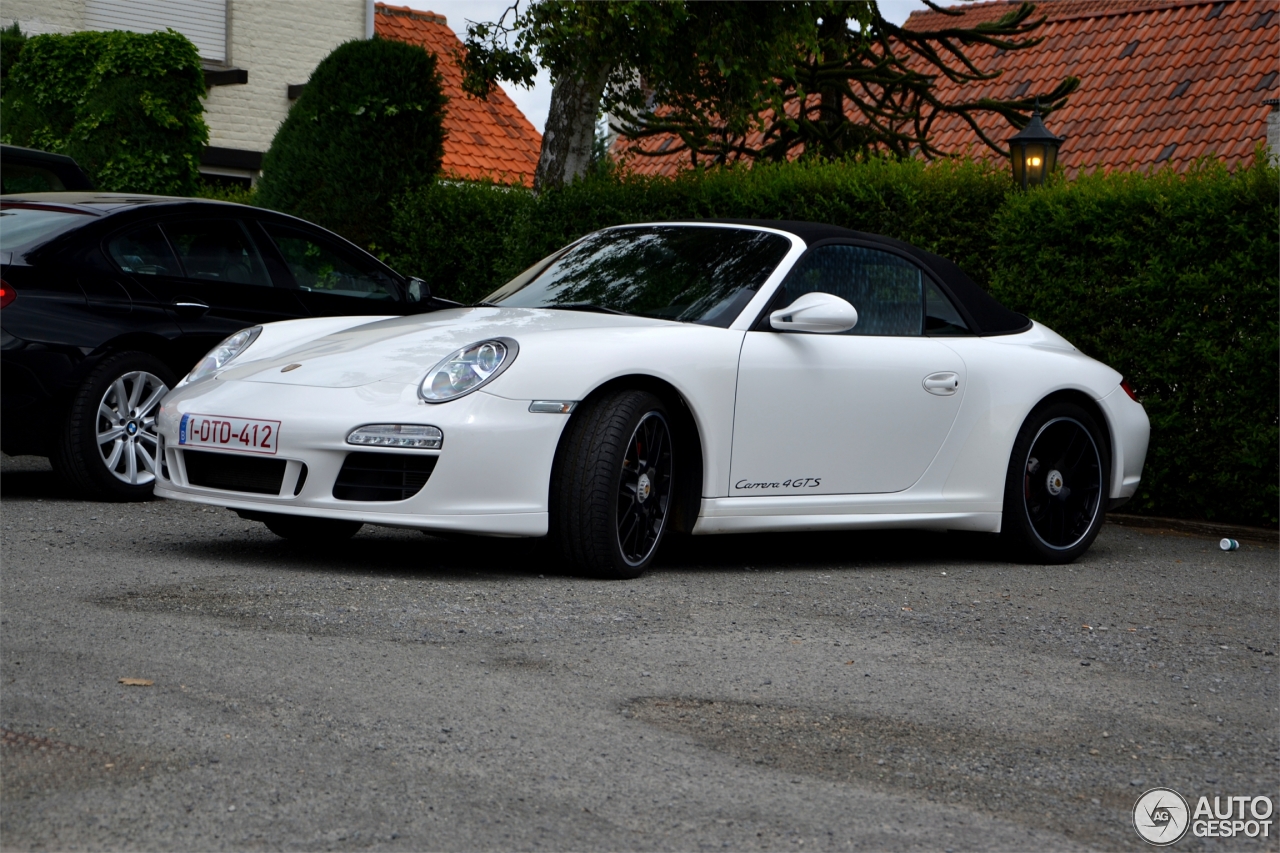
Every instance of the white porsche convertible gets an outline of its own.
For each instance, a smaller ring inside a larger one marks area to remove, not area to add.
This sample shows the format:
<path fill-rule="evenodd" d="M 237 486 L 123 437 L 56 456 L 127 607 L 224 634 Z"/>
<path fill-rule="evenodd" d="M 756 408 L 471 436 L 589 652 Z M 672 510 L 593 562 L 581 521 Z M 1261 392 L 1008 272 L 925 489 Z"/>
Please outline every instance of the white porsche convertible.
<path fill-rule="evenodd" d="M 285 537 L 320 542 L 351 536 L 365 523 L 506 537 L 549 537 L 558 555 L 575 570 L 613 579 L 639 576 L 671 529 L 696 534 L 872 528 L 912 528 L 998 532 L 1028 560 L 1066 563 L 1086 551 L 1108 510 L 1135 494 L 1150 434 L 1146 414 L 1118 372 L 1082 354 L 1060 336 L 997 303 L 949 261 L 895 240 L 823 225 L 769 221 L 702 221 L 621 226 L 590 234 L 541 261 L 478 304 L 409 317 L 301 319 L 246 329 L 216 347 L 165 399 L 158 415 L 157 495 L 231 508 Z"/>

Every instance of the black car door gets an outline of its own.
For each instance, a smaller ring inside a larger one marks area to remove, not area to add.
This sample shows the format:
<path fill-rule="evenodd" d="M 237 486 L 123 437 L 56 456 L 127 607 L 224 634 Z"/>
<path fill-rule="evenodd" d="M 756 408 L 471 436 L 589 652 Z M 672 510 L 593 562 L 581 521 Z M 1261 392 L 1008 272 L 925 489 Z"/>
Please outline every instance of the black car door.
<path fill-rule="evenodd" d="M 244 222 L 234 216 L 205 216 L 167 220 L 142 226 L 112 237 L 105 245 L 111 258 L 175 318 L 183 333 L 180 343 L 185 358 L 192 363 L 226 337 L 248 326 L 306 316 L 306 310 L 290 288 L 277 286 Z"/>
<path fill-rule="evenodd" d="M 411 312 L 403 283 L 371 257 L 348 247 L 319 231 L 305 228 L 298 224 L 261 220 L 258 224 L 270 244 L 264 251 L 276 251 L 296 286 L 298 297 L 311 316 L 376 315 L 398 315 Z"/>

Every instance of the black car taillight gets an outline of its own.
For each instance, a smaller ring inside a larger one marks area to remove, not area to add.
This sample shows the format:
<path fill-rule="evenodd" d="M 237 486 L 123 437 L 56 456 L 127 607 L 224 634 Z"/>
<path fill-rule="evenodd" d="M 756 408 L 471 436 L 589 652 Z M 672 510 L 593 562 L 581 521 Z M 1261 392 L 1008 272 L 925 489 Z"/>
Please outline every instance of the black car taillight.
<path fill-rule="evenodd" d="M 6 307 L 16 299 L 16 292 L 14 288 L 5 281 L 0 280 L 0 309 Z"/>

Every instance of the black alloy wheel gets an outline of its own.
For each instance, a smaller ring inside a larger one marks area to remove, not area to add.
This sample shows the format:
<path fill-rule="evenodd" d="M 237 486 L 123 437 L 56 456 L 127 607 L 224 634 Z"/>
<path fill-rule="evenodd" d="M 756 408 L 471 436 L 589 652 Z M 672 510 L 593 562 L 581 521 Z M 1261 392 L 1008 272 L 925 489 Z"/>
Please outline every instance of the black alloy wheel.
<path fill-rule="evenodd" d="M 666 409 L 661 399 L 645 391 L 627 390 L 608 395 L 588 404 L 574 414 L 558 451 L 551 489 L 551 535 L 569 569 L 600 578 L 621 579 L 638 578 L 651 563 L 665 535 L 674 500 L 676 454 Z"/>
<path fill-rule="evenodd" d="M 672 465 L 670 432 L 666 420 L 659 411 L 650 411 L 644 415 L 636 426 L 628 443 L 623 457 L 616 512 L 617 540 L 624 561 L 630 566 L 643 565 L 653 553 L 665 527 L 671 503 Z"/>
<path fill-rule="evenodd" d="M 1100 431 L 1094 419 L 1078 405 L 1060 402 L 1033 412 L 1024 424 L 1012 453 L 1006 487 L 1003 525 L 1005 538 L 1020 555 L 1038 562 L 1066 564 L 1088 549 L 1099 531 L 1105 512 L 1109 459 Z"/>

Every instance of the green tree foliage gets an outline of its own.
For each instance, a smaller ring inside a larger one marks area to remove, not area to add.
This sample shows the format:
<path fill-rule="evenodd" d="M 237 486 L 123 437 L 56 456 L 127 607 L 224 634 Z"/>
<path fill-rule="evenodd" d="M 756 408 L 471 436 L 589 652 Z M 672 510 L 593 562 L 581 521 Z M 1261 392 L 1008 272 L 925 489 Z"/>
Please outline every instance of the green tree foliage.
<path fill-rule="evenodd" d="M 1040 321 L 1126 376 L 1142 398 L 1153 427 L 1142 488 L 1126 511 L 1272 526 L 1276 524 L 1280 403 L 1276 380 L 1280 332 L 1276 259 L 1280 254 L 1280 171 L 1262 164 L 1230 171 L 1212 164 L 1185 176 L 1175 173 L 1093 175 L 1023 193 L 1015 190 L 1006 170 L 988 164 L 945 160 L 930 163 L 874 158 L 859 163 L 806 161 L 687 172 L 672 180 L 605 173 L 540 193 L 481 184 L 436 184 L 400 199 L 393 214 L 397 248 L 390 261 L 403 272 L 428 277 L 436 294 L 466 302 L 479 300 L 526 267 L 577 237 L 602 227 L 633 222 L 709 218 L 768 218 L 818 221 L 893 236 L 953 259 L 1004 303 Z"/>
<path fill-rule="evenodd" d="M 318 65 L 265 155 L 257 203 L 319 223 L 366 247 L 383 240 L 382 234 L 391 199 L 410 189 L 431 183 L 439 171 L 443 152 L 443 115 L 446 102 L 435 56 L 418 47 L 401 42 L 378 38 L 342 44 Z"/>
<path fill-rule="evenodd" d="M 1275 526 L 1280 502 L 1280 396 L 1277 385 L 1280 304 L 1276 265 L 1280 250 L 1277 201 L 1280 196 L 1280 173 L 1259 156 L 1255 165 L 1232 172 L 1212 162 L 1183 176 L 1167 169 L 1153 174 L 1095 174 L 1028 193 L 1012 193 L 993 222 L 995 269 L 991 291 L 1006 304 L 1047 324 L 1084 351 L 1123 372 L 1142 400 L 1153 427 L 1141 490 L 1128 511 Z"/>
<path fill-rule="evenodd" d="M 961 115 L 987 144 L 1003 149 L 979 128 L 977 115 L 995 112 L 1021 128 L 1038 98 L 1045 114 L 1060 106 L 1079 81 L 1069 77 L 1051 90 L 1010 101 L 975 96 L 948 103 L 936 96 L 935 81 L 940 78 L 963 84 L 993 80 L 1000 72 L 980 69 L 965 53 L 980 43 L 1013 52 L 1040 43 L 1031 34 L 1043 21 L 1026 2 L 994 22 L 922 32 L 899 28 L 882 18 L 876 0 L 816 0 L 812 2 L 721 3 L 684 1 L 595 3 L 582 0 L 536 0 L 511 20 L 470 26 L 464 63 L 467 90 L 482 97 L 497 79 L 529 84 L 539 65 L 549 69 L 555 82 L 536 186 L 557 186 L 587 172 L 591 126 L 601 108 L 616 115 L 620 132 L 633 139 L 673 133 L 680 142 L 662 152 L 689 151 L 692 163 L 788 159 L 798 150 L 825 160 L 887 152 L 897 156 L 946 154 L 929 141 L 933 123 L 940 115 Z M 747 144 L 752 132 L 763 132 L 763 142 Z"/>
<path fill-rule="evenodd" d="M 755 18 L 757 4 L 688 3 L 688 22 L 675 30 L 675 43 L 659 55 L 660 62 L 643 69 L 647 103 L 639 104 L 633 91 L 624 100 L 619 129 L 631 139 L 674 133 L 681 142 L 661 153 L 689 150 L 692 161 L 787 160 L 797 152 L 826 159 L 884 153 L 904 158 L 918 152 L 929 158 L 947 154 L 930 141 L 932 125 L 940 116 L 955 115 L 965 120 L 983 142 L 1001 153 L 1007 148 L 984 133 L 976 118 L 983 113 L 998 113 L 1014 128 L 1024 127 L 1036 102 L 1045 114 L 1061 106 L 1080 81 L 1070 76 L 1050 90 L 1007 101 L 974 94 L 947 102 L 934 91 L 939 78 L 964 85 L 994 80 L 1001 71 L 981 69 L 966 53 L 976 45 L 989 45 L 1006 52 L 1030 48 L 1043 40 L 1032 35 L 1045 19 L 1035 17 L 1033 4 L 1024 2 L 995 21 L 924 31 L 901 28 L 884 19 L 875 0 L 821 0 L 784 6 L 784 25 L 769 21 L 754 34 L 749 21 L 721 20 L 720 5 L 742 5 L 742 15 Z M 754 47 L 762 58 L 744 62 L 736 55 Z M 930 7 L 948 17 L 962 15 L 925 0 Z M 765 59 L 769 62 L 764 76 L 750 79 Z M 729 86 L 735 71 L 748 85 Z M 764 139 L 749 144 L 750 133 L 760 132 Z M 779 44 L 777 33 L 795 34 Z"/>
<path fill-rule="evenodd" d="M 508 10 L 514 20 L 469 25 L 465 54 L 461 58 L 464 71 L 464 87 L 472 96 L 485 97 L 499 79 L 530 86 L 539 66 L 549 69 L 554 84 L 534 185 L 537 190 L 561 185 L 588 172 L 593 160 L 594 131 L 604 92 L 629 87 L 635 68 L 644 66 L 656 50 L 661 50 L 680 18 L 681 3 L 622 0 L 601 3 L 578 0 L 539 0 L 520 12 L 518 3 Z"/>
<path fill-rule="evenodd" d="M 35 36 L 27 40 L 5 79 L 2 110 L 3 142 L 72 155 L 102 190 L 187 195 L 196 191 L 199 159 L 209 133 L 203 119 L 204 78 L 196 48 L 183 36 L 171 30 L 163 33 L 95 32 Z"/>

